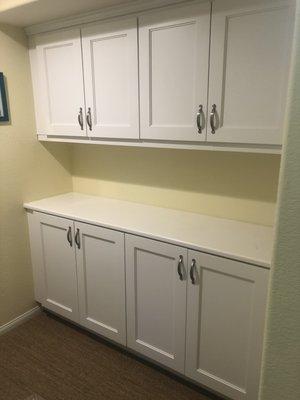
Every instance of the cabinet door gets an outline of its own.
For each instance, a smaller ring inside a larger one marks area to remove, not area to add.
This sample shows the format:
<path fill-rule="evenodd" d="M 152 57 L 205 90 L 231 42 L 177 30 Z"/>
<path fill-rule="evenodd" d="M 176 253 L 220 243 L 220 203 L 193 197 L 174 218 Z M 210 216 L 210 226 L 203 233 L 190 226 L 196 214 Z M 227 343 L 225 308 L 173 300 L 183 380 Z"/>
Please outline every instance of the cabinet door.
<path fill-rule="evenodd" d="M 186 274 L 185 269 L 187 258 L 187 250 L 179 247 L 135 236 L 126 235 L 126 273 L 127 307 L 127 343 L 128 347 L 166 366 L 183 373 L 184 369 L 186 311 Z M 182 275 L 181 281 L 179 273 Z"/>
<path fill-rule="evenodd" d="M 38 215 L 39 235 L 36 235 L 37 242 L 30 245 L 36 246 L 42 268 L 42 272 L 44 281 L 44 289 L 42 297 L 42 306 L 73 321 L 78 322 L 78 305 L 77 286 L 76 263 L 73 235 L 73 221 L 66 219 L 40 213 Z"/>
<path fill-rule="evenodd" d="M 140 84 L 141 118 L 141 139 L 191 141 L 204 141 L 206 137 L 206 116 L 209 43 L 210 17 L 211 2 L 207 2 L 196 5 L 180 7 L 159 11 L 139 18 Z M 202 107 L 199 114 L 201 130 L 197 125 L 197 114 Z"/>
<path fill-rule="evenodd" d="M 139 139 L 138 81 L 137 18 L 123 20 L 87 26 L 82 29 L 82 40 L 84 63 L 85 89 L 87 110 L 90 123 L 87 135 L 102 138 L 132 138 Z"/>
<path fill-rule="evenodd" d="M 268 277 L 268 270 L 219 257 L 193 251 L 189 251 L 189 273 L 194 277 L 194 284 L 189 276 L 188 285 L 187 308 L 187 332 L 186 375 L 204 385 L 235 400 L 247 399 L 258 400 L 258 391 L 266 304 Z"/>
<path fill-rule="evenodd" d="M 42 131 L 37 133 L 51 135 L 86 136 L 85 109 L 84 99 L 83 78 L 80 29 L 72 29 L 38 36 L 35 41 L 37 50 L 38 71 L 39 75 L 38 95 L 37 97 L 39 101 L 38 106 L 43 109 L 39 113 L 41 120 L 39 123 Z"/>
<path fill-rule="evenodd" d="M 216 105 L 212 123 L 215 128 L 208 127 L 207 134 L 207 141 L 258 144 L 267 144 L 276 145 L 281 144 L 286 97 L 286 93 L 289 65 L 291 36 L 293 21 L 291 13 L 292 8 L 286 1 L 251 1 L 245 2 L 234 0 L 227 1 L 215 0 L 212 7 L 211 46 L 209 94 L 209 112 L 213 111 L 213 105 Z"/>
<path fill-rule="evenodd" d="M 124 238 L 123 233 L 86 224 L 76 222 L 75 225 L 76 232 L 75 237 L 78 274 L 79 292 L 80 324 L 87 328 L 122 344 L 126 346 L 125 291 Z"/>

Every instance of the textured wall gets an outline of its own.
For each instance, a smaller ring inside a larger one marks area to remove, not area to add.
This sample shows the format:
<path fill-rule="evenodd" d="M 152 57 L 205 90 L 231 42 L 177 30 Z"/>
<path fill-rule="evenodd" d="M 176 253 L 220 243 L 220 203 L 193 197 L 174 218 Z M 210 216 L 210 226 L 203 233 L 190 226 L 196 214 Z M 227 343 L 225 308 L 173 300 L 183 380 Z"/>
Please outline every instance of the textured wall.
<path fill-rule="evenodd" d="M 289 93 L 289 109 L 286 129 L 287 129 L 279 188 L 279 196 L 273 264 L 271 274 L 270 293 L 262 380 L 260 400 L 300 400 L 300 394 L 300 1 L 298 0 L 295 38 L 294 43 L 293 78 Z"/>
<path fill-rule="evenodd" d="M 273 224 L 277 190 L 280 156 L 272 155 L 220 152 L 155 149 L 147 149 L 90 145 L 74 145 L 73 152 L 73 187 L 75 191 L 145 203 L 196 212 L 233 219 L 268 225 Z"/>
<path fill-rule="evenodd" d="M 45 147 L 36 140 L 34 120 L 33 103 L 28 51 L 26 41 L 21 31 L 0 24 L 0 70 L 6 76 L 11 118 L 11 124 L 0 123 L 0 326 L 31 308 L 34 304 L 33 299 L 32 277 L 26 217 L 22 205 L 24 201 L 32 200 L 72 190 L 72 182 L 70 174 L 70 153 L 68 148 L 59 144 Z"/>

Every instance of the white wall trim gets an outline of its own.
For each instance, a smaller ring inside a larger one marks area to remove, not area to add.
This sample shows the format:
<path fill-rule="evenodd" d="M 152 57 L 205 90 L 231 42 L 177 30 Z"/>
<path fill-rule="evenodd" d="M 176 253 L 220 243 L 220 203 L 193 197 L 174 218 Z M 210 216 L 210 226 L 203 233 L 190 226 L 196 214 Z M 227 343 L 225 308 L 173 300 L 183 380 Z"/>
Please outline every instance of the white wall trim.
<path fill-rule="evenodd" d="M 15 318 L 9 322 L 1 326 L 0 327 L 0 335 L 1 335 L 18 326 L 30 319 L 37 314 L 41 312 L 41 307 L 39 306 L 37 306 L 19 316 Z"/>
<path fill-rule="evenodd" d="M 56 19 L 48 22 L 40 23 L 25 27 L 25 31 L 27 35 L 33 35 L 74 26 L 111 18 L 125 16 L 125 15 L 142 13 L 149 10 L 176 4 L 183 4 L 189 1 L 193 3 L 193 0 L 143 0 L 145 1 L 135 0 L 127 4 L 104 7 L 104 8 L 98 10 L 80 14 L 74 16 Z"/>

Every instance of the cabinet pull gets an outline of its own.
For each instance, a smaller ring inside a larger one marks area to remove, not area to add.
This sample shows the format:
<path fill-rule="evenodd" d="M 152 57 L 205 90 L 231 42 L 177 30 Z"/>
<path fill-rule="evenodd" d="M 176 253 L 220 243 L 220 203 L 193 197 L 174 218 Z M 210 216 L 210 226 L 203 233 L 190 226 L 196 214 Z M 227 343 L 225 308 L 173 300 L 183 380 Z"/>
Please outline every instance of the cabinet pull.
<path fill-rule="evenodd" d="M 69 227 L 67 233 L 67 239 L 70 245 L 71 248 L 72 246 L 72 231 L 71 227 Z"/>
<path fill-rule="evenodd" d="M 179 259 L 177 269 L 178 274 L 181 281 L 184 279 L 182 268 L 183 266 L 183 256 L 181 255 L 180 254 Z"/>
<path fill-rule="evenodd" d="M 196 271 L 195 272 L 196 266 L 196 260 L 194 259 L 192 259 L 192 261 L 190 269 L 190 278 L 193 285 L 195 285 L 196 281 L 195 273 Z"/>
<path fill-rule="evenodd" d="M 83 114 L 82 107 L 80 107 L 78 115 L 78 122 L 81 128 L 82 131 L 83 129 Z"/>
<path fill-rule="evenodd" d="M 86 118 L 87 123 L 89 127 L 90 132 L 92 129 L 92 120 L 91 109 L 89 106 Z"/>
<path fill-rule="evenodd" d="M 79 250 L 81 246 L 80 241 L 80 230 L 77 228 L 75 236 L 75 242 L 78 248 Z"/>
<path fill-rule="evenodd" d="M 199 109 L 197 113 L 197 121 L 198 133 L 200 134 L 202 133 L 203 125 L 202 127 L 203 123 L 203 106 L 201 105 L 199 105 Z"/>
<path fill-rule="evenodd" d="M 214 104 L 213 103 L 212 108 L 210 115 L 210 119 L 211 133 L 214 134 L 215 134 L 216 128 L 215 124 L 216 108 L 216 104 Z"/>

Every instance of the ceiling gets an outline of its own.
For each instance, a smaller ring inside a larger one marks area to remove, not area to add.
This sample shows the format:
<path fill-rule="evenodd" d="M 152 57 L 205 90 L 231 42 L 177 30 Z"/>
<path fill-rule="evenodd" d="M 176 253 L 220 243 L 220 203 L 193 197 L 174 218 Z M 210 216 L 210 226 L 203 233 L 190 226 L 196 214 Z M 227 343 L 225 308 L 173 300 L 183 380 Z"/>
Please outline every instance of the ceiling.
<path fill-rule="evenodd" d="M 95 10 L 111 6 L 130 3 L 133 1 L 127 0 L 0 0 L 0 23 L 10 24 L 15 26 L 24 27 L 44 22 L 50 21 L 54 19 L 61 18 Z"/>

